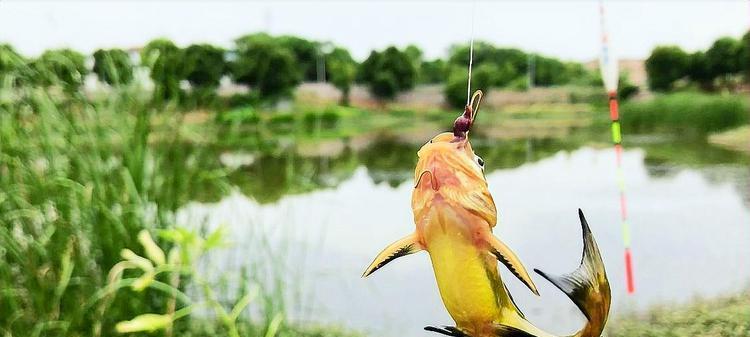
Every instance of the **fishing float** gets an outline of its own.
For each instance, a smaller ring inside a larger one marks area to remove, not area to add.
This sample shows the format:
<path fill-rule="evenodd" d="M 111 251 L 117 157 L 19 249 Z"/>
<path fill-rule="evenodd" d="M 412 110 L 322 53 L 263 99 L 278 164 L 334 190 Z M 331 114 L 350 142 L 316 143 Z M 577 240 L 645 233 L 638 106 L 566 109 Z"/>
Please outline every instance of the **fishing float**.
<path fill-rule="evenodd" d="M 601 31 L 601 50 L 599 63 L 602 79 L 609 101 L 609 108 L 611 123 L 611 135 L 615 154 L 617 183 L 619 191 L 619 202 L 622 234 L 624 250 L 624 256 L 627 292 L 632 295 L 635 291 L 633 266 L 631 248 L 631 243 L 630 226 L 628 221 L 627 204 L 627 200 L 625 190 L 624 173 L 622 167 L 622 155 L 623 151 L 622 140 L 622 133 L 619 118 L 617 90 L 619 77 L 619 72 L 617 59 L 613 56 L 609 46 L 610 42 L 606 24 L 605 10 L 603 0 L 599 0 L 599 8 Z"/>

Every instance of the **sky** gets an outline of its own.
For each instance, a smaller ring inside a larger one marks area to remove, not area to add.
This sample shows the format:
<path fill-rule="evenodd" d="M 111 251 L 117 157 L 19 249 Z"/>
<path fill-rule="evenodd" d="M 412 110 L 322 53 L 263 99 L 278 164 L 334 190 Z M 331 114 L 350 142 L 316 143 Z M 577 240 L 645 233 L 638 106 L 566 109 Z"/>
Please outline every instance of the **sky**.
<path fill-rule="evenodd" d="M 207 42 L 230 48 L 233 39 L 243 34 L 264 31 L 274 34 L 292 34 L 311 39 L 329 41 L 348 48 L 355 58 L 362 60 L 374 49 L 381 49 L 390 45 L 403 46 L 414 44 L 422 48 L 426 59 L 444 57 L 452 43 L 468 43 L 474 31 L 475 39 L 488 41 L 501 46 L 509 46 L 570 60 L 585 61 L 595 59 L 599 51 L 600 29 L 597 1 L 349 1 L 148 1 L 144 0 L 130 1 L 42 1 L 0 0 L 0 43 L 9 43 L 26 56 L 34 56 L 49 48 L 70 47 L 89 54 L 99 48 L 125 48 L 143 46 L 152 38 L 167 37 L 184 47 L 192 43 Z M 605 2 L 613 50 L 620 58 L 646 58 L 655 45 L 676 44 L 689 51 L 708 48 L 716 38 L 727 35 L 738 37 L 750 28 L 750 0 L 679 1 L 611 0 Z"/>

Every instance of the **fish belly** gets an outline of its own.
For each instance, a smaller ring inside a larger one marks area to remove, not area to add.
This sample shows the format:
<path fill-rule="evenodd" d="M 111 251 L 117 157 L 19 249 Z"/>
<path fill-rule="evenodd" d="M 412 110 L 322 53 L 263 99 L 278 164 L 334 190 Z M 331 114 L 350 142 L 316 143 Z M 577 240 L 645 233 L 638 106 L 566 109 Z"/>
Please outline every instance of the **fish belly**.
<path fill-rule="evenodd" d="M 431 231 L 427 247 L 432 263 L 437 283 L 442 299 L 447 310 L 459 327 L 474 329 L 497 320 L 500 315 L 500 309 L 497 302 L 494 285 L 490 278 L 497 274 L 494 265 L 488 265 L 486 253 L 481 251 L 473 244 L 472 240 L 459 230 L 453 231 L 449 228 L 445 230 Z"/>

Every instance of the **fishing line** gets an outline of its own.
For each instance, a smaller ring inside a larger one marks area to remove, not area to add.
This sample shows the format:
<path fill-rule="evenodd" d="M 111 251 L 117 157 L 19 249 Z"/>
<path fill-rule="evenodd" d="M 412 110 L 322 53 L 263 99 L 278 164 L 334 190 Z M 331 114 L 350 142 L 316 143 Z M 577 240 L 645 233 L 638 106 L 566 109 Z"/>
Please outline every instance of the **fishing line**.
<path fill-rule="evenodd" d="M 467 96 L 466 103 L 467 107 L 470 103 L 471 95 L 471 88 L 472 68 L 473 62 L 474 40 L 475 16 L 476 1 L 472 1 L 471 26 L 470 44 L 468 72 L 467 89 Z"/>
<path fill-rule="evenodd" d="M 617 181 L 619 192 L 619 200 L 621 224 L 624 250 L 624 257 L 626 277 L 627 294 L 633 294 L 635 290 L 634 283 L 634 277 L 631 248 L 631 243 L 630 226 L 628 221 L 627 204 L 627 200 L 625 192 L 624 173 L 622 166 L 622 155 L 623 151 L 622 142 L 622 136 L 619 118 L 619 106 L 617 96 L 617 88 L 619 77 L 619 72 L 616 58 L 611 55 L 611 51 L 609 47 L 609 36 L 606 28 L 605 11 L 603 0 L 599 0 L 599 5 L 601 32 L 601 44 L 600 67 L 602 78 L 609 100 L 609 105 L 611 124 L 611 134 L 615 152 Z"/>

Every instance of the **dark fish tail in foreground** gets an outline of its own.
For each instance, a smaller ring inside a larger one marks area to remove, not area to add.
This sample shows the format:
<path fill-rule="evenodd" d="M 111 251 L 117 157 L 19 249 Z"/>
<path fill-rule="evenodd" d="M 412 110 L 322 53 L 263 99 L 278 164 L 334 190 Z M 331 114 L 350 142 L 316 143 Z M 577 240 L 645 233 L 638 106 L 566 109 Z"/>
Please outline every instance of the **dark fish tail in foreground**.
<path fill-rule="evenodd" d="M 551 282 L 571 299 L 586 317 L 587 322 L 583 329 L 574 335 L 578 337 L 600 337 L 608 317 L 611 301 L 611 291 L 600 252 L 582 211 L 579 209 L 579 216 L 582 228 L 583 242 L 583 254 L 580 266 L 576 270 L 569 274 L 558 276 L 550 275 L 534 268 L 536 272 Z"/>

